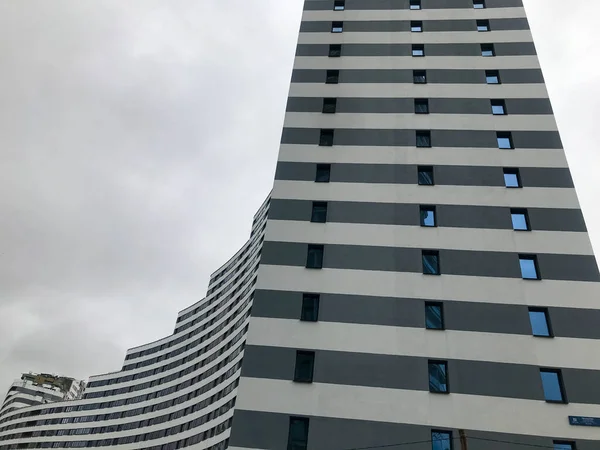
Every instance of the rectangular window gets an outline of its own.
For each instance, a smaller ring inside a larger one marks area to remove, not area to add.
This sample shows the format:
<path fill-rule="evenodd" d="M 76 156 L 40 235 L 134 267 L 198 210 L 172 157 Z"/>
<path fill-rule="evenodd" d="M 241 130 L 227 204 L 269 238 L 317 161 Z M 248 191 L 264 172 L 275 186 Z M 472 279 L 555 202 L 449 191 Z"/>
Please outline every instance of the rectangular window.
<path fill-rule="evenodd" d="M 423 44 L 413 44 L 412 47 L 412 56 L 415 57 L 420 57 L 425 56 L 425 49 Z"/>
<path fill-rule="evenodd" d="M 564 388 L 561 371 L 558 369 L 540 369 L 540 373 L 545 400 L 548 402 L 563 403 L 567 403 Z"/>
<path fill-rule="evenodd" d="M 319 142 L 319 146 L 333 146 L 334 130 L 330 129 L 329 129 L 321 129 L 320 132 Z"/>
<path fill-rule="evenodd" d="M 326 114 L 332 114 L 336 112 L 337 100 L 336 98 L 325 98 L 324 97 L 323 102 L 322 112 Z"/>
<path fill-rule="evenodd" d="M 426 329 L 437 330 L 443 330 L 445 327 L 444 322 L 443 307 L 442 303 L 436 302 L 425 302 L 425 309 Z"/>
<path fill-rule="evenodd" d="M 317 294 L 303 294 L 301 314 L 300 321 L 307 321 L 314 322 L 318 321 L 318 316 L 320 296 Z"/>
<path fill-rule="evenodd" d="M 473 0 L 473 5 L 475 9 L 484 9 L 485 7 L 485 0 Z"/>
<path fill-rule="evenodd" d="M 576 450 L 576 447 L 574 442 L 562 441 L 554 441 L 553 444 L 553 449 L 556 450 Z"/>
<path fill-rule="evenodd" d="M 496 99 L 495 100 L 491 100 L 491 104 L 492 114 L 495 115 L 506 115 L 507 113 L 505 102 L 504 100 Z"/>
<path fill-rule="evenodd" d="M 416 133 L 416 146 L 419 147 L 431 147 L 431 132 L 429 131 L 421 130 L 417 130 Z"/>
<path fill-rule="evenodd" d="M 411 32 L 422 32 L 423 30 L 423 22 L 421 21 L 411 21 Z"/>
<path fill-rule="evenodd" d="M 309 423 L 309 419 L 300 417 L 290 417 L 288 440 L 287 450 L 306 450 L 307 448 L 308 433 Z"/>
<path fill-rule="evenodd" d="M 320 269 L 323 267 L 324 245 L 316 245 L 310 244 L 308 246 L 307 257 L 306 268 Z"/>
<path fill-rule="evenodd" d="M 420 225 L 423 227 L 436 227 L 436 223 L 435 206 L 428 206 L 420 205 Z"/>
<path fill-rule="evenodd" d="M 311 383 L 313 380 L 313 373 L 314 365 L 315 353 L 311 351 L 302 351 L 298 350 L 296 353 L 296 359 L 294 379 L 295 382 L 302 382 Z"/>
<path fill-rule="evenodd" d="M 477 30 L 480 32 L 485 32 L 490 31 L 490 24 L 489 20 L 485 19 L 487 20 L 477 20 L 476 22 L 477 26 Z"/>
<path fill-rule="evenodd" d="M 321 182 L 325 183 L 330 181 L 330 177 L 331 165 L 329 164 L 317 164 L 316 169 L 315 182 Z"/>
<path fill-rule="evenodd" d="M 489 84 L 499 84 L 501 83 L 499 73 L 499 71 L 495 70 L 486 70 L 485 75 L 486 73 L 486 83 Z"/>
<path fill-rule="evenodd" d="M 497 140 L 498 148 L 501 149 L 514 149 L 512 134 L 509 132 L 497 132 Z"/>
<path fill-rule="evenodd" d="M 495 49 L 493 44 L 481 44 L 481 52 L 482 56 L 487 57 L 491 57 L 496 56 L 495 53 Z"/>
<path fill-rule="evenodd" d="M 339 82 L 339 70 L 327 70 L 326 75 L 326 79 L 325 83 L 328 84 L 338 84 Z"/>
<path fill-rule="evenodd" d="M 525 279 L 538 280 L 540 278 L 536 256 L 532 255 L 519 255 L 519 260 L 522 278 Z"/>
<path fill-rule="evenodd" d="M 452 450 L 454 449 L 452 437 L 452 433 L 448 431 L 431 430 L 431 434 L 432 450 Z"/>
<path fill-rule="evenodd" d="M 342 46 L 341 44 L 330 44 L 329 49 L 328 56 L 331 57 L 339 57 L 341 56 Z"/>
<path fill-rule="evenodd" d="M 420 10 L 421 8 L 421 0 L 410 0 L 409 7 L 412 10 Z"/>
<path fill-rule="evenodd" d="M 426 70 L 413 70 L 413 83 L 416 84 L 426 84 L 427 82 Z"/>
<path fill-rule="evenodd" d="M 429 106 L 428 99 L 415 99 L 414 101 L 414 105 L 415 113 L 418 114 L 429 114 Z"/>
<path fill-rule="evenodd" d="M 344 11 L 345 9 L 345 0 L 335 0 L 334 2 L 334 6 L 333 10 L 336 11 Z"/>
<path fill-rule="evenodd" d="M 520 208 L 511 208 L 511 217 L 513 228 L 513 230 L 520 231 L 529 231 L 531 230 L 529 222 L 527 210 Z"/>
<path fill-rule="evenodd" d="M 430 186 L 434 185 L 434 174 L 432 166 L 418 166 L 417 171 L 418 169 L 418 185 L 430 185 Z"/>
<path fill-rule="evenodd" d="M 503 168 L 505 186 L 508 188 L 521 188 L 522 185 L 518 168 Z"/>
<path fill-rule="evenodd" d="M 343 31 L 343 22 L 341 21 L 336 21 L 332 22 L 331 32 L 334 33 L 342 33 Z"/>
<path fill-rule="evenodd" d="M 312 207 L 311 222 L 320 223 L 325 223 L 327 218 L 327 202 L 313 202 Z"/>
<path fill-rule="evenodd" d="M 439 258 L 439 251 L 427 250 L 422 250 L 422 266 L 423 274 L 434 275 L 441 275 L 440 269 Z"/>
<path fill-rule="evenodd" d="M 429 368 L 429 388 L 430 392 L 435 393 L 448 393 L 449 391 L 448 379 L 447 362 L 445 361 L 432 361 L 430 360 L 428 364 Z"/>
<path fill-rule="evenodd" d="M 553 336 L 549 318 L 549 313 L 547 308 L 539 308 L 529 307 L 529 317 L 533 336 L 542 337 L 551 337 Z"/>

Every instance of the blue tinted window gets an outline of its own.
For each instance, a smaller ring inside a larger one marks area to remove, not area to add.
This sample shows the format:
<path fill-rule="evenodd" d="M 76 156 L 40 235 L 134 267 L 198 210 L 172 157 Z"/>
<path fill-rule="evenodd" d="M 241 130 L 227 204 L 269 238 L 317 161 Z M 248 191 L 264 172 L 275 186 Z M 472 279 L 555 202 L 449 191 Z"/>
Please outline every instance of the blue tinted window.
<path fill-rule="evenodd" d="M 420 212 L 420 222 L 421 226 L 430 227 L 436 227 L 435 213 L 435 209 L 432 207 L 421 207 Z"/>
<path fill-rule="evenodd" d="M 447 393 L 448 391 L 447 362 L 429 362 L 429 386 L 430 392 L 441 393 Z"/>
<path fill-rule="evenodd" d="M 439 253 L 436 251 L 423 251 L 422 254 L 423 274 L 440 275 L 439 262 Z"/>
<path fill-rule="evenodd" d="M 492 71 L 487 71 L 486 74 L 486 83 L 489 84 L 500 84 L 500 81 L 498 72 Z"/>
<path fill-rule="evenodd" d="M 546 310 L 536 309 L 529 309 L 529 315 L 533 336 L 542 336 L 547 337 L 551 336 L 549 323 L 548 319 L 548 315 Z"/>
<path fill-rule="evenodd" d="M 504 178 L 505 186 L 508 187 L 516 187 L 516 188 L 520 187 L 520 184 L 519 177 L 516 171 L 505 171 L 504 174 Z"/>
<path fill-rule="evenodd" d="M 497 140 L 498 148 L 503 149 L 512 149 L 513 147 L 512 139 L 509 133 L 498 133 L 497 136 Z"/>
<path fill-rule="evenodd" d="M 529 227 L 526 214 L 525 212 L 511 212 L 511 217 L 514 231 L 515 230 L 529 230 Z"/>
<path fill-rule="evenodd" d="M 575 445 L 571 443 L 561 442 L 563 443 L 557 442 L 555 442 L 554 445 L 554 450 L 575 450 Z"/>
<path fill-rule="evenodd" d="M 432 446 L 432 450 L 452 450 L 452 437 L 450 432 L 438 431 L 432 431 L 431 436 Z"/>
<path fill-rule="evenodd" d="M 425 307 L 426 309 L 426 328 L 429 329 L 439 330 L 444 329 L 443 312 L 442 305 L 438 303 L 426 303 Z"/>
<path fill-rule="evenodd" d="M 540 371 L 545 400 L 553 402 L 564 402 L 564 398 L 561 386 L 560 374 L 556 371 L 544 370 Z"/>
<path fill-rule="evenodd" d="M 520 261 L 521 274 L 523 279 L 538 279 L 539 277 L 537 270 L 535 259 L 532 257 L 520 257 L 519 261 Z"/>
<path fill-rule="evenodd" d="M 492 103 L 492 111 L 493 115 L 505 115 L 506 113 L 505 105 L 503 103 L 497 102 L 499 103 Z"/>
<path fill-rule="evenodd" d="M 428 167 L 420 166 L 418 169 L 418 184 L 421 185 L 434 185 L 433 167 Z"/>

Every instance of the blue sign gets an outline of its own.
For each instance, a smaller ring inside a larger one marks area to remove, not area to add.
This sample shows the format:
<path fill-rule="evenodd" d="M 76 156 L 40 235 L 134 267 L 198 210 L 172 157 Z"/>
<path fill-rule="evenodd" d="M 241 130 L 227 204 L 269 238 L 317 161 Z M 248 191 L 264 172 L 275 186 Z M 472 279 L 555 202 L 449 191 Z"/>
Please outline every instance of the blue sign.
<path fill-rule="evenodd" d="M 579 426 L 581 426 L 600 427 L 600 418 L 589 417 L 577 416 L 569 416 L 569 421 L 570 425 Z"/>

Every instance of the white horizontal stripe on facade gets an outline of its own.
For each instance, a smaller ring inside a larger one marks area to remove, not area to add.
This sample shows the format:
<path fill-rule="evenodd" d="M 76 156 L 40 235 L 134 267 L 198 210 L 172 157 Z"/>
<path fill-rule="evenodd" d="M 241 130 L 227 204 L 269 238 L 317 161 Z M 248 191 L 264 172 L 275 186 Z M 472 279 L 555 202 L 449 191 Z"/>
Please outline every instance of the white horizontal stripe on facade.
<path fill-rule="evenodd" d="M 483 57 L 479 56 L 427 56 L 423 57 L 401 56 L 358 56 L 335 58 L 316 56 L 296 57 L 293 69 L 425 69 L 487 69 L 491 70 L 514 69 L 540 69 L 537 55 L 517 55 L 512 56 Z"/>
<path fill-rule="evenodd" d="M 548 280 L 534 281 L 517 278 L 508 278 L 454 275 L 444 275 L 436 277 L 415 273 L 367 270 L 337 269 L 329 269 L 313 270 L 302 267 L 286 266 L 278 266 L 262 264 L 259 273 L 256 289 L 276 290 L 296 292 L 315 292 L 335 294 L 414 298 L 430 300 L 443 300 L 463 302 L 510 304 L 533 306 L 578 308 L 600 310 L 600 283 L 576 281 Z"/>
<path fill-rule="evenodd" d="M 429 426 L 453 429 L 462 429 L 539 436 L 560 436 L 571 439 L 598 439 L 598 431 L 591 427 L 574 427 L 569 425 L 567 415 L 600 417 L 600 405 L 575 404 L 563 405 L 554 405 L 539 401 L 461 394 L 437 395 L 421 391 L 338 385 L 318 383 L 306 384 L 280 380 L 272 380 L 242 377 L 236 409 L 271 412 L 286 414 L 315 416 Z"/>
<path fill-rule="evenodd" d="M 426 44 L 476 43 L 511 43 L 534 42 L 530 30 L 506 30 L 474 33 L 473 31 L 427 32 L 427 24 L 425 23 L 423 32 L 346 32 L 340 33 L 322 32 L 305 32 L 299 34 L 299 44 L 334 44 L 338 43 L 345 44 L 403 44 L 407 43 Z M 472 25 L 475 29 L 475 21 Z"/>
<path fill-rule="evenodd" d="M 506 8 L 488 8 L 484 9 L 462 8 L 424 9 L 419 10 L 399 9 L 365 10 L 357 10 L 347 9 L 342 12 L 330 10 L 303 10 L 302 21 L 379 21 L 402 20 L 446 20 L 508 18 L 525 18 L 526 14 L 523 7 L 508 7 Z"/>
<path fill-rule="evenodd" d="M 458 147 L 430 148 L 375 146 L 340 146 L 330 149 L 325 149 L 316 145 L 294 144 L 281 144 L 278 161 L 285 162 L 332 163 L 377 164 L 412 164 L 462 166 L 522 167 L 553 168 L 564 168 L 568 167 L 563 149 L 516 149 L 509 151 L 501 151 L 491 148 L 464 148 Z"/>
<path fill-rule="evenodd" d="M 557 131 L 557 126 L 553 115 L 492 115 L 490 103 L 490 114 L 417 114 L 413 113 L 403 114 L 381 113 L 342 113 L 328 114 L 308 112 L 287 112 L 285 116 L 284 127 L 297 128 L 312 128 L 373 129 L 398 129 L 461 130 L 532 131 Z"/>
<path fill-rule="evenodd" d="M 323 83 L 291 83 L 289 97 L 317 97 L 358 98 L 445 98 L 449 99 L 456 98 L 513 99 L 511 98 L 547 99 L 548 95 L 545 85 L 541 83 L 531 84 L 498 84 L 494 85 L 482 84 L 440 84 L 384 83 L 351 83 L 325 84 L 323 79 Z"/>
<path fill-rule="evenodd" d="M 598 347 L 598 340 L 565 338 L 546 339 L 523 335 L 446 330 L 442 332 L 417 328 L 329 322 L 306 323 L 296 320 L 253 317 L 251 321 L 251 330 L 246 344 L 251 345 L 292 348 L 297 349 L 302 348 L 331 351 L 387 355 L 491 362 L 553 367 L 561 367 L 600 370 L 600 359 L 593 360 L 589 355 L 596 354 Z"/>
<path fill-rule="evenodd" d="M 269 220 L 266 237 L 266 241 L 311 243 L 318 242 L 324 244 L 376 246 L 390 247 L 451 249 L 473 251 L 490 251 L 520 253 L 548 253 L 561 254 L 594 255 L 587 232 L 532 231 L 528 232 L 509 230 L 466 228 L 406 226 L 392 225 L 329 222 L 325 224 L 308 222 L 308 217 L 306 221 Z"/>
<path fill-rule="evenodd" d="M 429 186 L 425 187 L 415 184 L 353 183 L 318 183 L 306 181 L 275 180 L 272 198 L 281 199 L 348 201 L 382 203 L 435 204 L 486 206 L 555 208 L 580 209 L 575 190 L 571 188 L 537 188 L 531 187 L 520 189 L 508 189 L 504 187 L 476 186 Z"/>

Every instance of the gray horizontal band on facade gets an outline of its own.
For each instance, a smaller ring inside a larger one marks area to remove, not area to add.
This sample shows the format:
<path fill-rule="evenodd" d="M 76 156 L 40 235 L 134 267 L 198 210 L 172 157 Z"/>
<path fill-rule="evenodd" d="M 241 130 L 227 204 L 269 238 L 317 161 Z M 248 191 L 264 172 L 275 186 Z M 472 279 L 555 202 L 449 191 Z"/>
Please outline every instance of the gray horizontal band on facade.
<path fill-rule="evenodd" d="M 424 357 L 372 354 L 318 350 L 314 350 L 315 354 L 313 381 L 317 383 L 423 391 L 429 391 L 428 358 Z M 531 365 L 462 360 L 448 360 L 448 375 L 450 392 L 461 394 L 545 401 L 542 386 L 539 367 Z M 296 348 L 246 345 L 242 368 L 242 377 L 284 380 L 293 380 L 295 367 Z M 596 387 L 600 372 L 591 370 L 563 368 L 562 372 L 567 401 L 584 404 L 600 404 L 600 391 Z"/>
<path fill-rule="evenodd" d="M 339 73 L 338 83 L 413 83 L 413 70 L 405 69 L 394 70 L 382 69 L 378 70 L 372 69 L 341 69 Z M 486 77 L 485 70 L 453 69 L 427 69 L 426 74 L 428 84 L 486 84 Z M 500 78 L 503 84 L 527 84 L 544 83 L 543 75 L 540 69 L 504 69 L 499 71 Z M 293 69 L 291 83 L 325 83 L 327 76 L 327 70 L 317 69 Z"/>
<path fill-rule="evenodd" d="M 409 0 L 347 0 L 346 5 L 346 10 L 370 10 L 409 9 Z M 473 9 L 473 5 L 472 0 L 454 0 L 450 2 L 447 0 L 422 0 L 422 9 Z M 304 3 L 304 10 L 333 10 L 333 0 L 306 0 Z M 498 8 L 519 7 L 523 6 L 522 0 L 486 0 L 486 8 Z"/>
<path fill-rule="evenodd" d="M 42 398 L 48 399 L 49 397 L 53 401 L 60 401 L 64 399 L 64 395 L 59 393 L 54 393 L 31 389 L 21 386 L 12 386 L 9 390 L 7 395 L 13 395 L 18 398 L 18 394 L 16 392 L 23 394 L 40 397 L 40 403 Z"/>
<path fill-rule="evenodd" d="M 341 53 L 341 57 L 378 56 L 411 56 L 412 48 L 412 44 L 342 44 Z M 424 44 L 425 57 L 430 56 L 481 56 L 481 45 L 474 43 L 464 43 L 432 44 L 428 43 Z M 536 51 L 533 42 L 516 42 L 512 43 L 494 43 L 495 56 L 513 56 L 536 55 Z M 297 44 L 296 56 L 304 57 L 317 56 L 328 56 L 329 52 L 329 45 L 325 44 Z"/>
<path fill-rule="evenodd" d="M 419 273 L 423 271 L 421 249 L 411 248 L 327 244 L 324 249 L 323 268 Z M 440 249 L 438 254 L 441 274 L 486 277 L 521 278 L 518 254 L 510 252 L 488 252 Z M 594 255 L 537 254 L 540 275 L 542 279 L 557 280 L 599 282 L 600 278 Z M 291 266 L 306 266 L 308 244 L 297 243 L 265 241 L 263 245 L 261 264 Z"/>
<path fill-rule="evenodd" d="M 403 20 L 370 21 L 343 21 L 343 32 L 411 32 L 411 20 Z M 424 20 L 420 21 L 422 25 L 422 32 L 438 32 L 477 31 L 477 25 L 476 20 L 455 20 L 450 19 L 446 20 Z M 519 30 L 529 30 L 529 25 L 527 20 L 524 16 L 523 18 L 503 18 L 489 19 L 490 29 L 494 31 Z M 332 26 L 332 21 L 301 21 L 300 33 L 323 32 L 331 32 Z"/>
<path fill-rule="evenodd" d="M 425 328 L 425 304 L 427 300 L 422 299 L 333 294 L 320 294 L 318 317 L 319 322 L 329 322 L 404 327 Z M 527 335 L 532 334 L 528 313 L 528 307 L 524 305 L 517 305 L 448 301 L 443 301 L 444 325 L 446 330 Z M 581 309 L 548 307 L 551 326 L 554 336 L 581 339 L 600 339 L 600 310 Z M 257 317 L 283 319 L 300 319 L 302 304 L 302 292 L 264 290 L 260 289 L 255 292 L 252 312 L 252 316 Z M 431 301 L 439 303 L 440 299 Z"/>
<path fill-rule="evenodd" d="M 308 445 L 311 450 L 333 450 L 357 448 L 386 448 L 402 449 L 404 443 L 416 443 L 405 447 L 411 450 L 432 450 L 431 431 L 441 428 L 410 424 L 403 424 L 339 418 L 301 415 L 309 418 L 308 437 Z M 291 414 L 236 409 L 234 415 L 234 424 L 229 442 L 230 448 L 263 449 L 285 449 L 288 442 L 289 424 Z M 507 450 L 513 448 L 544 447 L 552 449 L 554 438 L 487 432 L 466 429 L 470 450 Z M 581 440 L 577 439 L 577 450 L 597 450 L 599 441 Z M 458 448 L 458 431 L 448 430 L 453 432 L 454 448 Z"/>
<path fill-rule="evenodd" d="M 405 146 L 416 147 L 416 130 L 400 129 L 358 129 L 346 128 L 334 130 L 333 145 L 364 146 L 396 146 L 401 147 Z M 498 149 L 497 132 L 493 130 L 439 130 L 431 130 L 431 147 L 491 148 Z M 515 148 L 524 149 L 530 148 L 541 149 L 563 149 L 562 142 L 558 131 L 514 131 L 511 136 Z M 281 144 L 311 144 L 318 145 L 320 137 L 320 129 L 314 128 L 300 128 L 284 127 L 281 139 Z"/>
<path fill-rule="evenodd" d="M 413 98 L 359 98 L 341 97 L 336 99 L 335 113 L 363 113 L 392 114 L 415 113 L 415 103 Z M 473 114 L 488 115 L 492 114 L 491 99 L 463 98 L 428 98 L 428 113 L 433 114 Z M 506 114 L 525 115 L 550 115 L 554 113 L 549 99 L 517 98 L 504 100 Z M 323 98 L 315 97 L 288 97 L 286 112 L 311 112 L 320 113 L 323 109 Z"/>
<path fill-rule="evenodd" d="M 361 164 L 335 163 L 331 165 L 330 182 L 365 183 L 406 184 L 418 184 L 418 166 L 414 164 Z M 441 165 L 432 167 L 436 185 L 473 186 L 505 186 L 503 168 L 486 166 L 456 166 Z M 568 168 L 546 168 L 524 167 L 519 169 L 519 176 L 523 187 L 574 188 L 573 181 Z M 275 180 L 314 181 L 317 163 L 279 161 L 276 168 Z"/>

